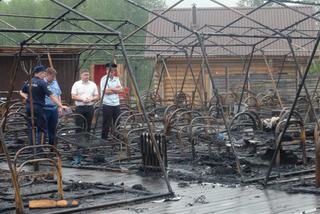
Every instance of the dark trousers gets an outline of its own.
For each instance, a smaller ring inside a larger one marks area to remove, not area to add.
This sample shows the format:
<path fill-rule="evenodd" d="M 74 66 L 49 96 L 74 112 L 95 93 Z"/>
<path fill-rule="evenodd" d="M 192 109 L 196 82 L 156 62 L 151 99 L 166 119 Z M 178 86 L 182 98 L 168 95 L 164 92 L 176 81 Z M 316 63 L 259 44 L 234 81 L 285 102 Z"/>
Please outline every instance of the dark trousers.
<path fill-rule="evenodd" d="M 46 128 L 46 121 L 44 111 L 42 106 L 34 104 L 33 106 L 34 112 L 34 116 L 35 134 L 35 143 L 38 145 L 40 145 L 41 141 L 41 134 L 45 134 Z M 31 110 L 29 105 L 26 106 L 26 111 L 28 119 L 28 129 L 29 145 L 33 145 L 32 134 L 32 125 L 31 114 Z"/>
<path fill-rule="evenodd" d="M 48 142 L 50 145 L 54 145 L 55 141 L 57 127 L 58 119 L 58 110 L 57 108 L 53 108 L 51 109 L 44 109 L 46 118 L 46 129 L 47 127 L 46 133 L 48 138 Z"/>
<path fill-rule="evenodd" d="M 103 105 L 103 116 L 102 133 L 101 138 L 107 140 L 109 131 L 110 131 L 110 127 L 111 127 L 113 123 L 113 126 L 120 113 L 120 106 L 113 106 Z"/>
<path fill-rule="evenodd" d="M 75 110 L 75 112 L 80 114 L 82 115 L 86 118 L 87 122 L 87 130 L 84 131 L 89 132 L 90 132 L 91 128 L 92 121 L 94 112 L 94 107 L 92 106 L 77 106 Z M 83 121 L 80 117 L 76 117 L 75 120 L 76 126 L 82 127 L 83 125 Z"/>

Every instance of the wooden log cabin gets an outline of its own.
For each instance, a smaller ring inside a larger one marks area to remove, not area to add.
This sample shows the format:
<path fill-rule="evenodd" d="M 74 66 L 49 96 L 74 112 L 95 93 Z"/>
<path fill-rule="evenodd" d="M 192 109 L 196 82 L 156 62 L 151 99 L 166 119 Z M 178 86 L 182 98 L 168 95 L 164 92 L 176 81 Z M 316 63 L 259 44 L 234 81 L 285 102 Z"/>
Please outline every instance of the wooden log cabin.
<path fill-rule="evenodd" d="M 245 18 L 240 19 L 238 14 L 228 9 L 222 8 L 185 8 L 173 9 L 163 15 L 172 20 L 183 24 L 201 33 L 222 33 L 227 36 L 215 36 L 207 37 L 204 41 L 211 71 L 214 77 L 214 83 L 220 95 L 234 93 L 239 95 L 245 79 L 245 67 L 248 63 L 253 44 L 256 44 L 250 68 L 247 89 L 255 94 L 272 89 L 271 72 L 275 82 L 279 80 L 278 87 L 281 98 L 285 102 L 290 102 L 294 98 L 299 82 L 299 77 L 297 67 L 290 52 L 290 48 L 286 39 L 233 37 L 230 35 L 274 35 L 273 31 L 265 28 Z M 158 18 L 149 25 L 147 30 L 163 38 L 177 43 L 186 48 L 189 54 L 193 51 L 190 60 L 192 69 L 199 86 L 200 93 L 195 91 L 195 82 L 189 68 L 183 90 L 191 100 L 193 92 L 197 103 L 201 103 L 201 99 L 208 102 L 212 96 L 212 87 L 207 70 L 203 69 L 204 66 L 200 48 L 196 46 L 191 52 L 191 44 L 197 44 L 196 37 L 186 30 L 163 19 Z M 154 80 L 154 87 L 158 90 L 161 97 L 169 103 L 173 100 L 176 93 L 180 90 L 188 64 L 185 53 L 177 52 L 173 54 L 165 51 L 177 49 L 160 46 L 166 42 L 150 36 L 146 40 L 146 44 L 157 44 L 159 52 Z M 296 37 L 306 35 L 311 37 L 317 35 L 316 23 L 311 19 L 305 18 L 305 16 L 291 9 L 282 7 L 263 7 L 247 16 L 277 31 Z M 293 39 L 292 42 L 299 66 L 303 73 L 315 43 L 313 39 Z M 315 87 L 318 77 L 318 72 L 311 72 L 307 80 L 307 87 L 312 91 Z M 294 7 L 295 10 L 308 14 L 313 14 L 313 7 Z M 254 8 L 232 8 L 244 14 L 248 13 Z M 155 53 L 146 52 L 146 57 L 155 58 Z M 240 20 L 226 28 L 223 28 L 236 19 Z M 163 69 L 163 75 L 159 85 L 160 74 Z M 149 14 L 149 20 L 153 18 L 154 14 Z M 163 11 L 154 11 L 160 14 Z M 317 52 L 315 61 L 319 56 Z M 301 19 L 305 20 L 296 24 Z M 182 39 L 188 35 L 188 39 Z"/>
<path fill-rule="evenodd" d="M 43 65 L 47 67 L 49 66 L 48 53 L 51 57 L 53 66 L 57 71 L 57 79 L 61 88 L 62 92 L 62 100 L 68 103 L 71 103 L 71 88 L 74 82 L 78 79 L 79 49 L 69 48 L 53 48 L 49 50 L 44 48 L 28 48 L 23 51 L 20 61 L 17 67 L 17 75 L 14 84 L 14 91 L 17 92 L 21 89 L 22 84 L 29 78 L 20 65 L 23 62 L 28 70 L 35 66 L 40 60 Z M 6 97 L 8 91 L 11 87 L 11 81 L 10 83 L 11 76 L 16 64 L 17 60 L 17 55 L 20 49 L 12 47 L 0 47 L 0 61 L 1 65 L 0 72 L 1 76 L 0 85 L 0 97 Z M 14 97 L 15 98 L 22 99 L 16 92 Z"/>

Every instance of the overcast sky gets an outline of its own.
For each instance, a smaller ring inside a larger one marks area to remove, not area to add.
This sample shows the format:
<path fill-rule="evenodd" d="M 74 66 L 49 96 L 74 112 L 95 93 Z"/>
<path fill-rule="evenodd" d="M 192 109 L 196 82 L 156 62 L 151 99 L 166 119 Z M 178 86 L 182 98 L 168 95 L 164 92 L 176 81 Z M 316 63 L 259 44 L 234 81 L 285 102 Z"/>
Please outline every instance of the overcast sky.
<path fill-rule="evenodd" d="M 191 7 L 191 6 L 194 2 L 197 6 L 198 7 L 215 7 L 219 6 L 215 4 L 209 0 L 184 0 L 184 1 L 180 3 L 180 4 L 176 6 L 177 8 L 180 7 Z M 220 2 L 228 6 L 237 6 L 237 2 L 240 0 L 217 0 Z M 168 7 L 172 5 L 177 2 L 179 1 L 177 0 L 166 0 L 166 3 Z"/>

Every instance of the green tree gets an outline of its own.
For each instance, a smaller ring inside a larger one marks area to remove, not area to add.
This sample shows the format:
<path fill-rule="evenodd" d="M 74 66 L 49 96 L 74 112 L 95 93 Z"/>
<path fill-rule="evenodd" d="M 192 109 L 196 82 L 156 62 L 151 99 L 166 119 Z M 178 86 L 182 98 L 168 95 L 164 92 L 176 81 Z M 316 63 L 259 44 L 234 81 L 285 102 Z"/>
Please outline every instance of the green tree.
<path fill-rule="evenodd" d="M 238 6 L 243 7 L 255 7 L 259 6 L 265 2 L 265 0 L 241 0 L 238 2 Z M 272 3 L 269 4 L 269 5 L 270 6 Z"/>

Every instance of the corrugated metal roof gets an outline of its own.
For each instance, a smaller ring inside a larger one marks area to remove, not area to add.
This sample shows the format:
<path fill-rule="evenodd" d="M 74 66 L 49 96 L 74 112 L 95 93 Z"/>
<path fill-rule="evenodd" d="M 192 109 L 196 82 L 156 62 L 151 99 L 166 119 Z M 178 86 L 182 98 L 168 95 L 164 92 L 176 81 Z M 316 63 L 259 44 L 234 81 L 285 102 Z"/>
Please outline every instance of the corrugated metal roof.
<path fill-rule="evenodd" d="M 262 7 L 248 16 L 264 25 L 288 35 L 296 37 L 317 36 L 316 22 L 312 19 L 307 19 L 296 25 L 294 23 L 306 18 L 306 16 L 291 9 L 282 7 Z M 233 11 L 225 8 L 197 8 L 197 30 L 202 33 L 217 33 L 217 31 L 241 16 Z M 229 36 L 213 36 L 205 42 L 208 55 L 216 56 L 237 55 L 245 55 L 249 54 L 252 48 L 248 46 L 210 47 L 207 45 L 224 44 L 232 45 L 249 44 L 253 44 L 263 40 L 263 38 L 232 38 Z M 147 30 L 159 36 L 164 37 L 174 42 L 178 42 L 191 33 L 188 31 L 161 18 L 160 17 L 147 26 Z M 262 36 L 271 35 L 278 36 L 273 31 L 266 29 L 262 26 L 243 17 L 241 20 L 219 32 L 224 34 L 245 35 L 251 35 Z M 264 49 L 266 55 L 283 55 L 290 51 L 286 39 L 268 39 L 255 47 Z M 192 15 L 191 8 L 174 9 L 164 14 L 164 16 L 175 22 L 181 23 L 190 28 L 192 27 Z M 293 39 L 293 43 L 297 55 L 304 56 L 310 55 L 312 49 L 314 45 L 314 41 L 307 39 Z M 314 14 L 314 8 L 307 6 L 301 7 L 291 7 L 305 14 Z M 178 44 L 184 45 L 193 44 L 196 40 L 195 34 L 189 38 L 182 41 Z M 167 44 L 162 41 L 154 42 L 158 39 L 151 37 L 147 37 L 146 44 Z M 232 8 L 243 14 L 250 12 L 254 8 Z M 195 54 L 200 53 L 200 48 L 195 48 Z M 155 47 L 159 50 L 165 50 L 165 47 Z M 155 16 L 150 12 L 149 20 Z M 295 25 L 287 30 L 283 30 L 292 25 Z M 155 10 L 158 14 L 163 11 Z M 147 55 L 154 54 L 148 52 Z"/>

